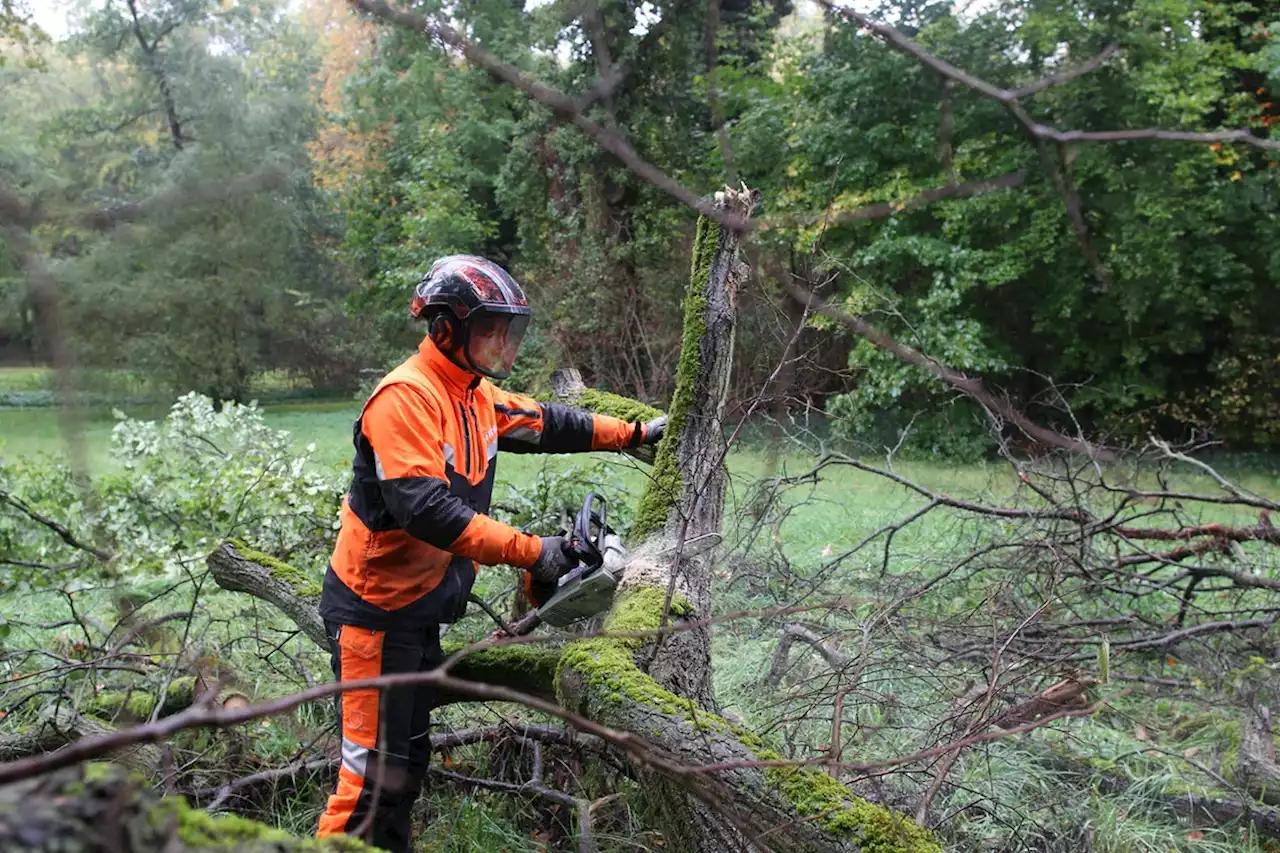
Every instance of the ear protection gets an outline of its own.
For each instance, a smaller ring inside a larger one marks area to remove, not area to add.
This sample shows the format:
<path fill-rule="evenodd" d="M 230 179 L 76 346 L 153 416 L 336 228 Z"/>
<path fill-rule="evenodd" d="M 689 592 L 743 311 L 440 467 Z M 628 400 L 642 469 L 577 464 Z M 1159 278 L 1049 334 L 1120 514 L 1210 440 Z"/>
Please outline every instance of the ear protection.
<path fill-rule="evenodd" d="M 458 320 L 449 312 L 445 311 L 437 314 L 430 320 L 429 331 L 432 340 L 442 351 L 449 352 L 461 343 L 461 338 Z"/>

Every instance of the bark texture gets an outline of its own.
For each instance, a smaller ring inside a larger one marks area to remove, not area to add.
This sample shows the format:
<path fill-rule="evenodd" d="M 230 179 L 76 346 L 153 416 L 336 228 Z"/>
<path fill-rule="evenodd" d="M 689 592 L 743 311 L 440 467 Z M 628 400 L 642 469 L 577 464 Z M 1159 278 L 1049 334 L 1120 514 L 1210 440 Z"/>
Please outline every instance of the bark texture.
<path fill-rule="evenodd" d="M 247 819 L 230 816 L 214 816 L 190 808 L 182 798 L 161 796 L 142 780 L 111 764 L 85 764 L 0 788 L 0 850 L 28 853 L 187 853 L 194 851 L 235 851 L 239 853 L 375 853 L 376 849 L 346 836 L 332 839 L 298 838 Z"/>

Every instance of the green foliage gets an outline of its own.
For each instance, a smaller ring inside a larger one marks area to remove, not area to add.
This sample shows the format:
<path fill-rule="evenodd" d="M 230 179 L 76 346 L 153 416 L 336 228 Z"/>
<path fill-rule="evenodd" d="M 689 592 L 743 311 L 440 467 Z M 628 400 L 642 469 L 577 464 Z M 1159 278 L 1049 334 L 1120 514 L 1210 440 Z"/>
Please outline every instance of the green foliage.
<path fill-rule="evenodd" d="M 23 0 L 0 0 L 0 69 L 11 60 L 14 47 L 25 64 L 35 67 L 41 67 L 41 61 L 35 48 L 50 38 L 32 19 L 29 4 Z"/>
<path fill-rule="evenodd" d="M 19 498 L 37 512 L 65 526 L 82 541 L 96 543 L 116 555 L 109 567 L 98 568 L 119 577 L 179 576 L 224 538 L 238 537 L 253 543 L 260 550 L 316 572 L 327 557 L 344 479 L 316 471 L 310 461 L 316 445 L 297 451 L 289 434 L 266 426 L 259 408 L 229 404 L 217 411 L 208 398 L 190 394 L 177 401 L 163 421 L 144 421 L 121 417 L 112 433 L 112 452 L 118 469 L 84 487 L 76 483 L 67 465 L 49 460 L 0 468 L 0 487 Z M 52 532 L 7 506 L 0 516 L 0 553 L 20 563 L 5 566 L 0 581 L 8 593 L 69 583 L 89 584 L 92 576 L 80 571 L 80 554 Z M 39 567 L 52 565 L 62 567 L 52 572 Z"/>
<path fill-rule="evenodd" d="M 1042 419 L 1066 421 L 1061 404 L 1070 403 L 1086 430 L 1104 430 L 1120 438 L 1203 429 L 1244 446 L 1272 443 L 1275 329 L 1263 330 L 1256 318 L 1275 300 L 1274 219 L 1267 214 L 1278 191 L 1274 156 L 1243 147 L 1140 143 L 1037 149 L 1002 109 L 958 85 L 950 90 L 954 180 L 973 180 L 1019 169 L 1027 178 L 1022 188 L 900 212 L 880 222 L 825 221 L 764 235 L 774 253 L 816 257 L 821 272 L 836 276 L 836 301 L 907 343 L 962 371 L 985 376 Z M 1251 127 L 1264 136 L 1274 119 L 1263 72 L 1271 35 L 1259 36 L 1248 6 L 1151 2 L 1135 6 L 1000 4 L 962 22 L 941 3 L 904 12 L 898 22 L 933 52 L 996 85 L 1015 87 L 1051 74 L 1065 55 L 1078 62 L 1115 40 L 1123 58 L 1026 101 L 1033 119 L 1065 129 Z M 899 202 L 951 180 L 939 156 L 942 87 L 938 79 L 867 33 L 837 25 L 818 43 L 805 37 L 784 41 L 774 53 L 775 81 L 725 75 L 728 102 L 741 114 L 731 134 L 748 185 L 761 188 L 772 213 L 851 210 L 875 202 Z M 986 450 L 982 422 L 941 383 L 860 341 L 849 355 L 853 386 L 830 402 L 846 437 L 890 447 L 911 424 L 904 452 L 970 458 Z M 1086 260 L 1050 175 L 1066 174 L 1080 196 L 1091 243 L 1107 270 L 1101 274 Z"/>
<path fill-rule="evenodd" d="M 364 351 L 356 326 L 340 307 L 351 281 L 332 253 L 342 228 L 327 199 L 311 185 L 306 145 L 315 131 L 316 113 L 309 90 L 315 50 L 295 20 L 278 3 L 165 2 L 139 5 L 136 25 L 124 1 L 114 0 L 88 12 L 81 28 L 50 56 L 49 70 L 5 69 L 0 105 L 7 118 L 0 136 L 0 178 L 39 212 L 59 212 L 35 230 L 37 246 L 51 255 L 48 267 L 60 286 L 65 330 L 81 363 L 137 370 L 175 394 L 194 389 L 218 399 L 247 400 L 254 377 L 270 368 L 286 368 L 320 387 L 351 387 Z M 35 317 L 34 300 L 6 257 L 0 254 L 0 304 L 7 308 L 0 326 L 0 348 L 36 361 L 50 354 Z M 114 209 L 157 196 L 169 200 L 129 226 L 99 231 L 87 227 L 82 211 Z M 248 176 L 276 175 L 255 190 Z M 234 180 L 245 188 L 222 192 Z"/>

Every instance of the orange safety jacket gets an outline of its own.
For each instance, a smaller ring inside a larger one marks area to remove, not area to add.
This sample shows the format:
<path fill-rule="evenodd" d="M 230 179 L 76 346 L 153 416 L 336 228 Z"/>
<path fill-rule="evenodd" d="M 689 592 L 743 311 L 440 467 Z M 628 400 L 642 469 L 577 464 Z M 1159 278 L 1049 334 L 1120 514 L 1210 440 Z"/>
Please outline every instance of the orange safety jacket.
<path fill-rule="evenodd" d="M 479 563 L 531 567 L 540 554 L 540 538 L 488 517 L 498 451 L 557 453 L 621 449 L 641 443 L 644 426 L 558 404 L 544 403 L 505 391 L 455 365 L 426 337 L 416 354 L 394 369 L 378 384 L 354 424 L 353 479 L 340 511 L 341 527 L 323 586 L 320 609 L 325 620 L 380 630 L 407 624 L 449 623 L 462 617 Z"/>

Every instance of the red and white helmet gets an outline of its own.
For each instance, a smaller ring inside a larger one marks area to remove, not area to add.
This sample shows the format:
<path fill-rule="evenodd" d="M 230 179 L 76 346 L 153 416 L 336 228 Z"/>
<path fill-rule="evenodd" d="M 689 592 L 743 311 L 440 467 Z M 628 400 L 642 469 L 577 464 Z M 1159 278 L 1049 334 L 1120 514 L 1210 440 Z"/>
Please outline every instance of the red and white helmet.
<path fill-rule="evenodd" d="M 443 352 L 462 367 L 480 375 L 499 380 L 509 376 L 532 314 L 524 290 L 509 273 L 496 263 L 480 257 L 467 255 L 452 255 L 438 259 L 416 287 L 410 308 L 412 317 L 429 320 L 431 338 Z"/>

